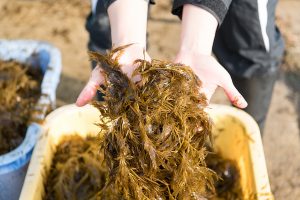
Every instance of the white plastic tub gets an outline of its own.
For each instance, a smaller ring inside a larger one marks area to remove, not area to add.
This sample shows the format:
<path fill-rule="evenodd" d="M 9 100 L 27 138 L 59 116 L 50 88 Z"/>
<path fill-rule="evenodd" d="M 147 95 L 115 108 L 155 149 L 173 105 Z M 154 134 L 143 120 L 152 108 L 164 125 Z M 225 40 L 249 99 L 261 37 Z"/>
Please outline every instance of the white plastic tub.
<path fill-rule="evenodd" d="M 240 110 L 227 106 L 215 105 L 208 110 L 215 123 L 213 130 L 215 141 L 215 147 L 225 158 L 229 158 L 237 162 L 240 173 L 240 183 L 242 186 L 244 200 L 265 200 L 273 199 L 270 189 L 269 181 L 265 161 L 259 129 L 255 121 L 246 113 Z M 41 135 L 34 150 L 21 194 L 20 200 L 41 200 L 44 194 L 44 183 L 51 164 L 56 147 L 64 135 L 77 133 L 84 137 L 88 134 L 98 134 L 101 130 L 95 124 L 99 119 L 100 112 L 90 105 L 80 108 L 73 105 L 67 105 L 56 110 L 47 116 L 45 125 L 43 127 L 44 134 Z"/>
<path fill-rule="evenodd" d="M 247 113 L 239 109 L 230 106 L 220 105 L 214 105 L 209 109 L 207 110 L 214 122 L 213 131 L 214 148 L 218 152 L 225 158 L 233 160 L 237 163 L 240 174 L 240 185 L 242 186 L 243 196 L 243 200 L 273 200 L 274 198 L 271 192 L 270 186 L 263 148 L 260 131 L 258 126 L 254 119 Z"/>
<path fill-rule="evenodd" d="M 41 67 L 43 74 L 43 78 L 41 86 L 41 92 L 42 94 L 34 110 L 36 121 L 42 121 L 45 117 L 47 110 L 55 108 L 56 90 L 59 81 L 61 69 L 61 55 L 59 50 L 53 46 L 45 42 L 29 40 L 0 40 L 0 60 L 14 60 L 22 63 L 26 63 L 32 66 Z M 15 200 L 19 198 L 24 179 L 26 174 L 27 166 L 32 154 L 33 148 L 36 143 L 38 137 L 41 132 L 41 128 L 40 124 L 34 122 L 29 125 L 23 142 L 14 150 L 0 156 L 0 200 Z"/>

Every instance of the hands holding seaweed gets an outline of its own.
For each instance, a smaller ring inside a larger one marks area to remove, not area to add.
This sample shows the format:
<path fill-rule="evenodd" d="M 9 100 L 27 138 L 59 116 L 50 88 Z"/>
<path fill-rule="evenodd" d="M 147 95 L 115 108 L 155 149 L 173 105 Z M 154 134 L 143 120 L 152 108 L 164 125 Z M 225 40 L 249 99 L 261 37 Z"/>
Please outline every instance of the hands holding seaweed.
<path fill-rule="evenodd" d="M 235 87 L 228 72 L 212 56 L 212 47 L 218 23 L 215 17 L 206 10 L 190 4 L 186 4 L 183 9 L 181 30 L 181 44 L 175 62 L 184 64 L 191 67 L 202 82 L 202 91 L 207 95 L 208 102 L 218 86 L 222 87 L 225 91 L 228 97 L 233 104 L 240 108 L 245 108 L 248 104 Z M 109 6 L 108 11 L 110 21 L 112 37 L 112 41 L 115 47 L 117 47 L 129 44 L 134 44 L 124 49 L 123 54 L 118 57 L 119 63 L 122 67 L 122 71 L 130 77 L 135 68 L 133 64 L 136 59 L 145 59 L 150 61 L 150 57 L 147 53 L 143 54 L 146 46 L 146 30 L 148 5 L 147 1 L 133 0 L 124 0 L 115 2 Z M 104 77 L 101 72 L 101 68 L 98 65 L 93 71 L 87 84 L 76 101 L 76 105 L 83 106 L 89 102 L 94 97 L 99 86 L 104 83 Z M 135 81 L 139 77 L 133 77 Z"/>
<path fill-rule="evenodd" d="M 205 93 L 208 100 L 209 101 L 218 86 L 222 87 L 225 91 L 228 97 L 232 103 L 238 107 L 243 108 L 247 106 L 247 103 L 241 95 L 234 86 L 232 82 L 231 78 L 229 74 L 216 60 L 216 59 L 209 55 L 199 54 L 191 52 L 180 52 L 177 56 L 175 60 L 176 63 L 183 63 L 191 67 L 202 83 L 202 87 L 201 91 Z M 151 60 L 147 53 L 143 54 L 144 50 L 142 46 L 137 44 L 133 44 L 125 49 L 123 54 L 118 58 L 118 61 L 122 67 L 122 71 L 130 77 L 131 77 L 134 70 L 135 70 L 136 66 L 132 64 L 136 59 L 145 59 L 149 61 Z M 85 87 L 80 94 L 76 102 L 77 106 L 82 106 L 88 103 L 95 95 L 99 86 L 100 85 L 104 84 L 104 77 L 102 74 L 100 66 L 97 66 L 92 72 L 89 80 Z M 132 77 L 134 81 L 138 81 L 140 77 L 134 76 L 136 77 Z"/>

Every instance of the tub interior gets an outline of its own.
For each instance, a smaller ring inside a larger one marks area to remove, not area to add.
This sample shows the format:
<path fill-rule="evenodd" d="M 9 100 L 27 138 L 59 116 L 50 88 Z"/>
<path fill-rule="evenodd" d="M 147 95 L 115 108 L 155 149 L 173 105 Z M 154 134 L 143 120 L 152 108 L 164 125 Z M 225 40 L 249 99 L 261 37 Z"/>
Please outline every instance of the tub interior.
<path fill-rule="evenodd" d="M 235 161 L 240 171 L 240 182 L 242 188 L 244 199 L 272 199 L 265 163 L 259 132 L 258 126 L 254 124 L 254 128 L 248 127 L 254 123 L 245 124 L 244 117 L 239 117 L 231 113 L 231 109 L 223 111 L 210 112 L 214 122 L 213 131 L 214 148 L 224 157 Z M 76 133 L 84 137 L 88 134 L 96 134 L 101 131 L 96 123 L 99 119 L 99 111 L 90 105 L 80 108 L 73 105 L 69 105 L 58 109 L 49 115 L 46 119 L 47 124 L 34 150 L 20 198 L 20 200 L 41 200 L 44 193 L 44 180 L 51 165 L 51 161 L 56 147 L 63 135 Z M 219 107 L 215 109 L 221 109 Z"/>

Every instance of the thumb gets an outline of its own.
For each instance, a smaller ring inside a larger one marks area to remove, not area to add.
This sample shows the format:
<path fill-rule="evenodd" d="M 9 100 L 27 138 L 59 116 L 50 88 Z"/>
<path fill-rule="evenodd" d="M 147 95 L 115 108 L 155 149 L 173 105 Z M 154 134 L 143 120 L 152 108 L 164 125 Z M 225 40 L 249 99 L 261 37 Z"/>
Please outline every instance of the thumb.
<path fill-rule="evenodd" d="M 230 77 L 228 79 L 220 85 L 224 90 L 229 99 L 233 105 L 237 106 L 239 108 L 243 108 L 247 107 L 248 104 L 244 98 L 235 87 Z"/>
<path fill-rule="evenodd" d="M 100 85 L 104 83 L 104 78 L 102 74 L 102 72 L 99 66 L 97 66 L 92 72 L 92 73 L 88 82 L 85 86 L 83 90 L 81 92 L 76 101 L 76 105 L 80 107 L 85 105 L 92 100 L 96 93 Z"/>

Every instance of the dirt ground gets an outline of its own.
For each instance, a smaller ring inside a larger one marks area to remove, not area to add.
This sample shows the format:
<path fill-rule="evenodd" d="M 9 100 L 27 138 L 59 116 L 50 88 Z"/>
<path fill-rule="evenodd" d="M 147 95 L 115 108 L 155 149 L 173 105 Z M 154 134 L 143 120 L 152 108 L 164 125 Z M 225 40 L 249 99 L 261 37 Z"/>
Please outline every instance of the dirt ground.
<path fill-rule="evenodd" d="M 0 38 L 7 39 L 31 39 L 48 41 L 56 46 L 61 50 L 63 59 L 63 69 L 60 84 L 57 91 L 57 105 L 59 106 L 75 102 L 76 98 L 89 76 L 90 70 L 90 66 L 87 54 L 87 47 L 88 35 L 84 27 L 86 17 L 89 12 L 90 7 L 89 0 L 0 0 Z M 300 146 L 299 129 L 300 125 L 298 116 L 300 112 L 300 62 L 298 59 L 300 55 L 300 0 L 280 0 L 277 11 L 277 15 L 278 21 L 283 32 L 287 39 L 287 62 L 283 65 L 280 77 L 276 84 L 267 122 L 263 141 L 272 190 L 277 200 L 295 200 L 300 199 Z M 175 56 L 177 48 L 179 44 L 180 24 L 178 19 L 165 11 L 170 10 L 167 1 L 157 0 L 157 5 L 152 7 L 148 26 L 149 34 L 149 53 L 153 58 L 164 59 L 171 59 Z M 214 103 L 228 103 L 224 93 L 219 89 L 213 99 Z"/>

